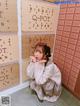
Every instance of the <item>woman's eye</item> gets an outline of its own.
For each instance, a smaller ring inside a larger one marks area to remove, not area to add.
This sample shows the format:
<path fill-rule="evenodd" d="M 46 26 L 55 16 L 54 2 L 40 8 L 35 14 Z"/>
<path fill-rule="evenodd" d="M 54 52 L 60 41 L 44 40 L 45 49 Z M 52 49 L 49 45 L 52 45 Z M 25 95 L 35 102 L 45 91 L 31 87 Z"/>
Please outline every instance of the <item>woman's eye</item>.
<path fill-rule="evenodd" d="M 38 52 L 41 53 L 43 52 L 39 50 Z"/>
<path fill-rule="evenodd" d="M 40 54 L 43 52 L 39 51 Z"/>

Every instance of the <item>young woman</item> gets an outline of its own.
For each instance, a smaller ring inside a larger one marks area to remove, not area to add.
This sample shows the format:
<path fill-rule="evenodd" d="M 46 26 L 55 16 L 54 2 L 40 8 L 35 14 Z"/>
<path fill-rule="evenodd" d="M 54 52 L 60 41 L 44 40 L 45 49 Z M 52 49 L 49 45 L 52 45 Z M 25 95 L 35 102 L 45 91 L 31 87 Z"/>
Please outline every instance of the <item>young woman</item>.
<path fill-rule="evenodd" d="M 46 100 L 52 102 L 56 101 L 60 95 L 61 93 L 61 73 L 57 66 L 51 61 L 50 56 L 51 56 L 50 47 L 43 43 L 38 43 L 35 47 L 34 53 L 33 56 L 29 57 L 31 58 L 30 63 L 27 68 L 27 75 L 29 76 L 30 80 L 30 88 L 34 90 L 37 94 L 38 98 L 41 100 Z"/>

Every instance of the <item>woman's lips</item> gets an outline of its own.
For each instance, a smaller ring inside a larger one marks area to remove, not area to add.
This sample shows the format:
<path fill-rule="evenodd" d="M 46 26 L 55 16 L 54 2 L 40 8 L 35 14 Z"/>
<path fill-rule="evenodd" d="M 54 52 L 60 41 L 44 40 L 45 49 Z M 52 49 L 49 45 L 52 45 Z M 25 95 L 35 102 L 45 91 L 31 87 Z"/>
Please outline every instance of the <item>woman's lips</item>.
<path fill-rule="evenodd" d="M 36 61 L 39 61 L 38 57 L 36 57 Z"/>

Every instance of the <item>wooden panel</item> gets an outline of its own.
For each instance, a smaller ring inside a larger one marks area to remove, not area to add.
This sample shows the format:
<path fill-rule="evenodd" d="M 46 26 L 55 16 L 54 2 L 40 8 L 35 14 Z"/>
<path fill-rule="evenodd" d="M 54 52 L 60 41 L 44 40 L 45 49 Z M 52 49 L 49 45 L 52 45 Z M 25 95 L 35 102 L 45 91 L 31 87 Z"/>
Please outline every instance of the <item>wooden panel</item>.
<path fill-rule="evenodd" d="M 23 59 L 28 58 L 29 58 L 29 53 L 30 55 L 29 50 L 29 40 L 27 35 L 25 34 L 27 33 L 23 33 L 22 40 L 22 57 Z"/>
<path fill-rule="evenodd" d="M 17 31 L 18 27 L 17 29 L 18 25 L 17 20 L 17 9 L 16 0 L 0 0 L 0 30 L 1 32 L 10 31 L 10 32 L 13 31 Z"/>
<path fill-rule="evenodd" d="M 39 42 L 43 42 L 50 46 L 51 48 L 51 53 L 53 50 L 53 48 L 55 35 L 50 34 L 52 35 L 26 35 L 26 33 L 23 33 L 22 40 L 22 55 L 23 59 L 29 58 L 29 56 L 33 54 L 34 49 L 35 45 Z"/>
<path fill-rule="evenodd" d="M 5 66 L 1 67 L 0 68 L 0 91 L 14 86 L 18 84 L 19 84 L 19 65 L 17 64 L 12 64 L 10 65 Z"/>
<path fill-rule="evenodd" d="M 17 34 L 0 34 L 0 64 L 8 63 L 9 62 L 18 61 L 18 55 L 19 57 L 18 50 L 19 52 L 18 47 L 18 38 Z"/>
<path fill-rule="evenodd" d="M 23 60 L 22 69 L 22 78 L 23 82 L 27 80 L 28 80 L 27 71 L 27 67 L 29 63 L 29 59 L 25 59 Z"/>
<path fill-rule="evenodd" d="M 36 31 L 40 32 L 45 31 L 43 32 L 49 33 L 47 32 L 55 34 L 56 32 L 58 18 L 59 10 L 59 6 L 54 4 L 53 5 L 46 2 L 30 0 L 22 0 L 22 31 Z"/>

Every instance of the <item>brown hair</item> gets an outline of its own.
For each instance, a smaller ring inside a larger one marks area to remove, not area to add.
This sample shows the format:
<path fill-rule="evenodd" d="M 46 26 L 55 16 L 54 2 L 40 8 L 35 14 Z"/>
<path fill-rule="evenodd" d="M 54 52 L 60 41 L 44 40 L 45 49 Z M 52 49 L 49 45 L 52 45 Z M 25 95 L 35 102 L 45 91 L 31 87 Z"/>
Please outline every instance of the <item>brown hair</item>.
<path fill-rule="evenodd" d="M 38 47 L 42 47 L 42 49 L 43 53 L 46 58 L 47 62 L 46 63 L 48 62 L 49 58 L 51 55 L 51 50 L 49 46 L 45 43 L 40 42 L 35 45 L 35 49 Z"/>

